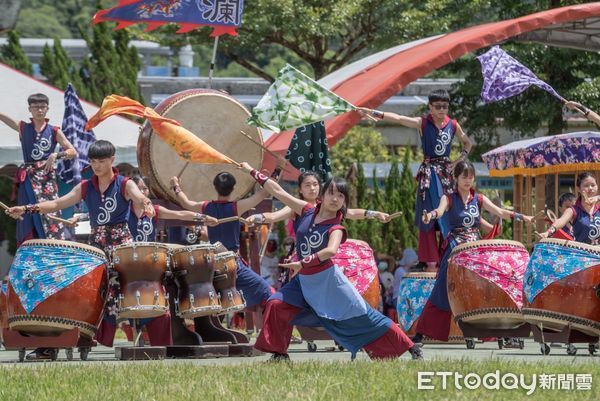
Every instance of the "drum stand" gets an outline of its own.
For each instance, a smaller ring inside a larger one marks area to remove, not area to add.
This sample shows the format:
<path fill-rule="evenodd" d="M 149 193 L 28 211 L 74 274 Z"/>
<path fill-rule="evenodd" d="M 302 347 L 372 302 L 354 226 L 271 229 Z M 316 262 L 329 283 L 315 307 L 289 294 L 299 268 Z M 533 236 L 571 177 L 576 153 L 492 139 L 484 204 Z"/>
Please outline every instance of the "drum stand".
<path fill-rule="evenodd" d="M 498 338 L 498 344 L 501 349 L 504 347 L 504 343 L 503 338 L 528 338 L 532 328 L 529 323 L 524 323 L 516 328 L 506 329 L 491 329 L 479 327 L 459 320 L 457 324 L 464 336 L 467 343 L 467 349 L 474 349 L 475 347 L 473 338 L 489 338 L 494 337 Z M 519 340 L 519 348 L 523 349 L 525 343 Z"/>
<path fill-rule="evenodd" d="M 198 332 L 189 330 L 186 325 L 184 319 L 176 315 L 174 296 L 177 292 L 177 286 L 171 278 L 165 281 L 170 300 L 169 300 L 171 319 L 171 325 L 173 345 L 167 347 L 167 357 L 172 358 L 192 358 L 196 359 L 207 358 L 217 358 L 230 356 L 230 349 L 229 345 L 234 341 L 226 340 L 219 340 L 219 342 L 206 342 L 211 341 L 204 337 Z M 195 326 L 199 328 L 199 323 L 195 322 Z M 204 318 L 198 318 L 197 320 Z"/>
<path fill-rule="evenodd" d="M 578 343 L 587 343 L 589 354 L 594 355 L 598 350 L 597 344 L 599 340 L 599 336 L 592 336 L 572 328 L 570 324 L 566 326 L 562 331 L 558 332 L 545 329 L 536 325 L 532 324 L 531 329 L 533 334 L 534 340 L 540 344 L 540 350 L 543 355 L 548 355 L 550 352 L 550 346 L 547 344 L 554 342 L 567 344 L 567 354 L 572 356 L 577 353 L 577 348 L 571 344 Z"/>
<path fill-rule="evenodd" d="M 65 349 L 66 356 L 69 361 L 73 360 L 74 348 L 77 347 L 81 360 L 86 361 L 91 348 L 96 346 L 96 341 L 87 337 L 81 336 L 78 328 L 74 328 L 63 332 L 57 336 L 40 336 L 30 335 L 26 336 L 17 331 L 4 328 L 2 332 L 5 348 L 8 350 L 18 350 L 19 354 L 19 361 L 24 362 L 26 351 L 41 348 L 51 348 L 51 360 L 56 361 L 60 349 Z"/>
<path fill-rule="evenodd" d="M 161 346 L 145 346 L 141 323 L 141 319 L 133 319 L 134 323 L 132 327 L 133 333 L 133 340 L 134 338 L 133 346 L 115 347 L 115 357 L 120 360 L 163 360 L 167 355 L 167 347 Z"/>

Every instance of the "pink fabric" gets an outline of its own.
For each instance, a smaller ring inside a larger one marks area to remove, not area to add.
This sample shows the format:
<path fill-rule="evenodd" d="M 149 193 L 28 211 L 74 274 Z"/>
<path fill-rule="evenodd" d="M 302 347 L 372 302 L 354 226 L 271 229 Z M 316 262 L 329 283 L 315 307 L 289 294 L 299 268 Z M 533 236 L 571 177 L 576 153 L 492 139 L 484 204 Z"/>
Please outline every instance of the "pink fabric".
<path fill-rule="evenodd" d="M 483 245 L 479 247 L 475 247 L 459 251 L 452 254 L 450 259 L 450 263 L 469 269 L 483 278 L 497 285 L 521 308 L 523 304 L 522 296 L 523 290 L 523 278 L 525 270 L 529 261 L 529 255 L 525 248 L 506 245 Z"/>
<path fill-rule="evenodd" d="M 372 250 L 366 242 L 359 240 L 349 239 L 340 245 L 338 252 L 331 260 L 334 264 L 343 269 L 344 274 L 355 287 L 362 296 L 365 293 L 377 275 L 378 271 Z"/>

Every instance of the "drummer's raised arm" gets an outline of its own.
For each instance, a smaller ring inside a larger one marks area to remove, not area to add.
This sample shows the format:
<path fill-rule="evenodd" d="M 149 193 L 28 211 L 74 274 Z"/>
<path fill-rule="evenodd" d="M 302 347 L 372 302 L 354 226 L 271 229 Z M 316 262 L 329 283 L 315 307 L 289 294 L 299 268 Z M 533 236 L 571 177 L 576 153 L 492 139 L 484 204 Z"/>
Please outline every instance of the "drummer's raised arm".
<path fill-rule="evenodd" d="M 19 132 L 19 124 L 17 121 L 10 117 L 2 113 L 0 113 L 0 121 L 4 122 L 7 126 L 16 131 Z"/>
<path fill-rule="evenodd" d="M 249 197 L 242 199 L 237 202 L 237 208 L 238 216 L 242 215 L 253 208 L 269 195 L 267 191 L 262 188 Z"/>
<path fill-rule="evenodd" d="M 486 196 L 482 195 L 482 205 L 484 209 L 493 214 L 506 220 L 512 219 L 515 220 L 522 220 L 530 224 L 534 221 L 534 217 L 514 212 L 507 209 L 501 208 L 496 205 Z"/>
<path fill-rule="evenodd" d="M 140 217 L 144 214 L 150 217 L 153 217 L 155 213 L 153 205 L 151 201 L 144 195 L 136 184 L 132 180 L 128 180 L 125 185 L 126 199 L 133 201 L 134 210 L 137 216 Z"/>
<path fill-rule="evenodd" d="M 39 213 L 46 214 L 55 212 L 67 208 L 76 204 L 82 200 L 81 184 L 78 184 L 67 194 L 55 200 L 46 201 L 31 205 L 19 206 L 9 208 L 5 212 L 13 218 L 18 219 L 25 213 Z"/>
<path fill-rule="evenodd" d="M 253 168 L 247 162 L 242 162 L 240 168 L 247 172 L 270 194 L 278 199 L 287 206 L 291 208 L 296 214 L 301 215 L 303 209 L 308 202 L 299 199 L 286 192 L 278 183 Z"/>
<path fill-rule="evenodd" d="M 177 199 L 179 205 L 185 209 L 196 212 L 202 212 L 202 208 L 203 202 L 199 202 L 191 201 L 183 191 L 180 186 L 179 181 L 177 177 L 172 177 L 170 181 L 173 190 Z"/>

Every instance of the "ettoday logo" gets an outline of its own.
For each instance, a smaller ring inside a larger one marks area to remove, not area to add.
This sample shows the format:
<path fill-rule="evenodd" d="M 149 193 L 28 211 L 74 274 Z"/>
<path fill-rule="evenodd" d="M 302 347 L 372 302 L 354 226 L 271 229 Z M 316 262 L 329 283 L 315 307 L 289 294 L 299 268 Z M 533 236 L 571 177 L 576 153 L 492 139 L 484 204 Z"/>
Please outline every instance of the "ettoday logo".
<path fill-rule="evenodd" d="M 486 389 L 491 390 L 498 390 L 502 389 L 509 390 L 525 390 L 527 395 L 533 394 L 537 389 L 544 390 L 591 390 L 592 384 L 592 374 L 531 374 L 531 375 L 508 373 L 502 373 L 498 370 L 483 375 L 472 372 L 466 374 L 445 371 L 441 372 L 418 372 L 417 377 L 417 388 L 420 390 L 437 390 L 435 389 L 447 390 L 453 386 L 457 390 L 475 390 L 482 386 Z"/>

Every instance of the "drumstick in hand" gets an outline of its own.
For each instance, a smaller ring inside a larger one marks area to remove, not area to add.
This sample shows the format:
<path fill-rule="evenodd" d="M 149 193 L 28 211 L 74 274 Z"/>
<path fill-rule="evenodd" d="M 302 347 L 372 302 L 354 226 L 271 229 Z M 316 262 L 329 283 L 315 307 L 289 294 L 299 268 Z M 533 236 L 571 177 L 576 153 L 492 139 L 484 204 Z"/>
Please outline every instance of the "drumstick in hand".
<path fill-rule="evenodd" d="M 46 216 L 50 219 L 57 221 L 70 226 L 73 226 L 74 224 L 68 220 L 67 220 L 51 214 L 47 214 Z"/>
<path fill-rule="evenodd" d="M 5 204 L 2 202 L 0 202 L 0 207 L 5 210 L 9 209 L 9 207 Z M 19 216 L 19 220 L 23 220 L 23 219 L 22 215 L 20 218 Z"/>
<path fill-rule="evenodd" d="M 402 211 L 398 211 L 398 212 L 393 213 L 389 215 L 389 220 L 391 220 L 395 218 L 399 217 L 403 215 L 403 212 Z"/>

